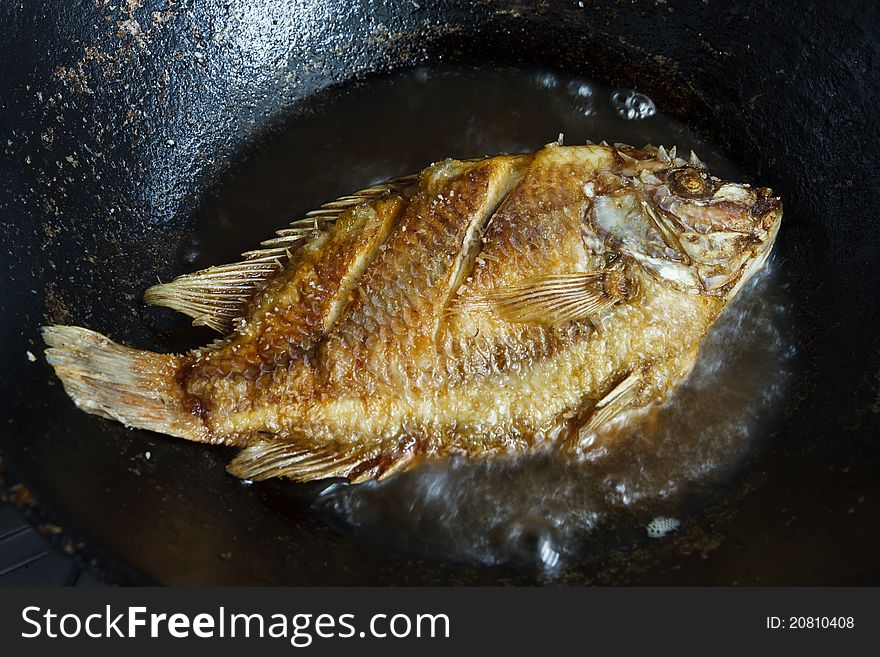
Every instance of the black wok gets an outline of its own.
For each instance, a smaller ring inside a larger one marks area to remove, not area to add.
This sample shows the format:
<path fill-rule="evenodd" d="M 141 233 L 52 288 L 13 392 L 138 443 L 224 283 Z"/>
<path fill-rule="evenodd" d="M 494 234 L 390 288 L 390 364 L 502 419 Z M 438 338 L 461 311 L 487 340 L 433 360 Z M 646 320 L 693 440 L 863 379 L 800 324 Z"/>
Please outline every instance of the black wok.
<path fill-rule="evenodd" d="M 319 0 L 245 0 L 3 3 L 0 28 L 5 47 L 0 64 L 0 219 L 4 283 L 0 297 L 0 439 L 7 487 L 23 480 L 39 502 L 29 513 L 34 522 L 49 520 L 64 529 L 58 540 L 75 546 L 76 557 L 105 579 L 116 582 L 247 584 L 527 583 L 536 580 L 531 571 L 424 561 L 369 547 L 324 525 L 295 487 L 246 487 L 223 472 L 230 454 L 97 420 L 76 410 L 43 362 L 38 326 L 50 321 L 88 326 L 129 344 L 158 351 L 205 335 L 181 337 L 178 325 L 141 305 L 141 292 L 159 277 L 167 280 L 200 211 L 218 185 L 270 141 L 294 109 L 323 88 L 394 69 L 440 63 L 543 66 L 646 91 L 664 111 L 676 115 L 724 148 L 751 174 L 785 198 L 786 217 L 776 249 L 790 286 L 798 369 L 779 411 L 777 428 L 731 487 L 681 537 L 583 561 L 564 571 L 564 583 L 647 584 L 878 584 L 880 412 L 880 232 L 876 218 L 880 17 L 868 3 L 669 2 L 514 2 Z M 328 198 L 301 198 L 299 212 Z"/>

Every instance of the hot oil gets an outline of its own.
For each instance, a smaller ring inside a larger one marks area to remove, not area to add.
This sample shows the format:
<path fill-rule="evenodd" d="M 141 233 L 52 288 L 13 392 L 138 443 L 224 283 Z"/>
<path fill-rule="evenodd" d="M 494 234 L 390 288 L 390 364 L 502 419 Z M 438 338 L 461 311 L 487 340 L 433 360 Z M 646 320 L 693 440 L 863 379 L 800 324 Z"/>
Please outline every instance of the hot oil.
<path fill-rule="evenodd" d="M 544 454 L 482 463 L 451 461 L 427 465 L 382 482 L 351 486 L 340 483 L 302 487 L 314 512 L 355 539 L 418 556 L 493 564 L 515 562 L 537 565 L 551 575 L 582 556 L 661 538 L 698 518 L 699 509 L 738 475 L 738 467 L 772 430 L 774 407 L 783 393 L 790 356 L 785 288 L 774 259 L 724 312 L 702 345 L 696 369 L 649 422 L 621 436 L 607 456 L 581 463 L 564 463 Z M 409 71 L 333 89 L 305 103 L 269 147 L 251 159 L 205 208 L 191 242 L 181 246 L 181 272 L 229 261 L 322 202 L 392 177 L 416 171 L 438 159 L 533 151 L 563 133 L 566 144 L 600 141 L 677 146 L 680 151 L 695 150 L 717 177 L 747 180 L 737 164 L 680 122 L 656 109 L 648 98 L 630 90 L 612 89 L 550 71 L 447 68 Z"/>

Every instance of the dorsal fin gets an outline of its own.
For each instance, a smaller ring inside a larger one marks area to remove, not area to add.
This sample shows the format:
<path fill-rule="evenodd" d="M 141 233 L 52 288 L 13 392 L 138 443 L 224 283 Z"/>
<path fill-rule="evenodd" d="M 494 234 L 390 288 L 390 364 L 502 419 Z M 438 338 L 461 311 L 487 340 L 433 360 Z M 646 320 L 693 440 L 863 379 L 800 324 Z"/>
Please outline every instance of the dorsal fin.
<path fill-rule="evenodd" d="M 245 252 L 242 261 L 212 267 L 176 277 L 171 282 L 150 287 L 143 297 L 147 304 L 169 307 L 192 317 L 194 325 L 205 325 L 225 334 L 231 331 L 236 320 L 245 314 L 248 304 L 276 273 L 288 264 L 297 250 L 310 239 L 327 230 L 346 211 L 358 205 L 370 202 L 390 193 L 401 190 L 416 181 L 416 174 L 397 178 L 336 199 L 308 213 L 305 217 L 276 232 L 276 236 L 261 243 L 262 248 Z"/>

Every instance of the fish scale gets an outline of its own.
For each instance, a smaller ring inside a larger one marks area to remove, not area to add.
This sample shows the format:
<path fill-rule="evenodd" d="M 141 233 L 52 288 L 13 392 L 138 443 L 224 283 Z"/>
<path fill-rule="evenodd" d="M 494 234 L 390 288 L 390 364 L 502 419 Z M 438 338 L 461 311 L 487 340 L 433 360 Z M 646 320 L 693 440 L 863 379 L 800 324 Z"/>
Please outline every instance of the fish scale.
<path fill-rule="evenodd" d="M 588 258 L 581 236 L 580 215 L 587 199 L 583 190 L 584 183 L 592 178 L 596 169 L 610 164 L 611 156 L 601 147 L 589 147 L 577 150 L 549 147 L 537 153 L 524 177 L 493 216 L 484 236 L 484 244 L 469 278 L 459 291 L 462 298 L 532 276 L 559 271 L 576 271 Z M 469 310 L 456 314 L 450 325 L 451 332 L 477 336 L 472 342 L 479 341 L 481 348 L 476 355 L 487 349 L 494 356 L 489 360 L 480 358 L 486 368 L 495 369 L 491 361 L 502 361 L 507 365 L 532 357 L 545 357 L 557 352 L 569 337 L 565 331 L 546 326 L 512 325 L 494 322 L 491 313 Z M 465 343 L 460 350 L 463 355 L 473 351 L 473 345 Z M 471 374 L 478 370 L 478 365 L 466 356 Z M 540 192 L 549 186 L 554 190 L 550 197 Z"/>
<path fill-rule="evenodd" d="M 386 247 L 365 273 L 356 297 L 351 301 L 339 323 L 320 350 L 320 362 L 331 381 L 341 381 L 349 388 L 363 378 L 368 384 L 386 380 L 390 375 L 398 385 L 416 385 L 440 365 L 432 336 L 450 295 L 456 256 L 462 251 L 469 229 L 493 211 L 516 177 L 518 158 L 498 158 L 486 162 L 453 164 L 447 161 L 431 168 L 422 177 L 422 189 L 412 200 Z M 389 329 L 400 315 L 404 318 L 407 330 L 402 334 Z M 368 367 L 359 369 L 353 366 L 359 360 L 369 363 Z M 413 253 L 423 254 L 413 259 Z"/>

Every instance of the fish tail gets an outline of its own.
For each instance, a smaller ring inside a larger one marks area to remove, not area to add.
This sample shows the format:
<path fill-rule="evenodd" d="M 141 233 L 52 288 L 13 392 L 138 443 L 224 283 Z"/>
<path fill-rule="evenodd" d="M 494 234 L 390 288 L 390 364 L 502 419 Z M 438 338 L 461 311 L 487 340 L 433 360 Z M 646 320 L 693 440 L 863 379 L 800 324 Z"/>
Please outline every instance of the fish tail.
<path fill-rule="evenodd" d="M 118 421 L 129 427 L 145 429 L 200 442 L 209 441 L 208 431 L 203 421 L 197 414 L 187 411 L 186 396 L 176 376 L 182 364 L 181 356 L 156 353 L 134 349 L 116 343 L 100 333 L 76 326 L 53 325 L 42 327 L 42 335 L 49 348 L 45 351 L 47 360 L 61 380 L 67 393 L 79 408 L 89 413 Z"/>

